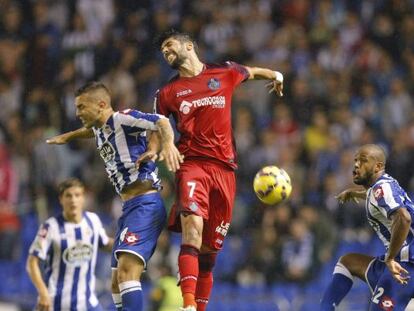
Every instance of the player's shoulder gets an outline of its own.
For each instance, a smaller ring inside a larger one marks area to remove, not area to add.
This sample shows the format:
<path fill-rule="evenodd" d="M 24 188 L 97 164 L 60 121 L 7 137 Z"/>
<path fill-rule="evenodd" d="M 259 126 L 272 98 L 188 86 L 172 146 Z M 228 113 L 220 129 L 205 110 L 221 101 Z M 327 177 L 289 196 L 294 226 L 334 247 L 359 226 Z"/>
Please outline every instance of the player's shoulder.
<path fill-rule="evenodd" d="M 114 113 L 114 117 L 118 117 L 124 115 L 134 115 L 138 113 L 140 113 L 140 111 L 135 109 L 128 108 L 126 109 L 120 110 Z"/>
<path fill-rule="evenodd" d="M 166 91 L 170 88 L 176 83 L 180 81 L 180 77 L 178 73 L 176 73 L 173 77 L 168 80 L 165 84 L 158 89 L 156 94 L 158 94 L 162 93 Z"/>
<path fill-rule="evenodd" d="M 397 180 L 391 176 L 387 174 L 385 174 L 379 178 L 374 184 L 372 187 L 372 193 L 375 198 L 378 199 L 382 198 L 385 194 L 390 193 L 399 192 L 403 191 Z"/>
<path fill-rule="evenodd" d="M 58 224 L 59 220 L 59 216 L 52 216 L 48 218 L 41 224 L 44 226 L 48 226 L 48 227 Z"/>
<path fill-rule="evenodd" d="M 99 215 L 94 212 L 89 211 L 85 211 L 84 214 L 84 216 L 88 219 L 93 222 L 98 222 L 100 223 L 101 221 Z"/>
<path fill-rule="evenodd" d="M 206 69 L 226 69 L 237 66 L 243 66 L 236 62 L 229 60 L 225 60 L 227 61 L 212 63 L 205 63 Z"/>

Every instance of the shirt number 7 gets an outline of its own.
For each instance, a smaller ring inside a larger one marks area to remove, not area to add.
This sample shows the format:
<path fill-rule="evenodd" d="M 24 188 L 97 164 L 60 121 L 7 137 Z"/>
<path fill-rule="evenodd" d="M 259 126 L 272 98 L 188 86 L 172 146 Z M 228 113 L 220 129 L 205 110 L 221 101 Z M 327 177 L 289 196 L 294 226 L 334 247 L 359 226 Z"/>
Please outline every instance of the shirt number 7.
<path fill-rule="evenodd" d="M 190 188 L 189 195 L 190 198 L 192 198 L 196 187 L 196 182 L 192 181 L 188 181 L 187 184 Z"/>

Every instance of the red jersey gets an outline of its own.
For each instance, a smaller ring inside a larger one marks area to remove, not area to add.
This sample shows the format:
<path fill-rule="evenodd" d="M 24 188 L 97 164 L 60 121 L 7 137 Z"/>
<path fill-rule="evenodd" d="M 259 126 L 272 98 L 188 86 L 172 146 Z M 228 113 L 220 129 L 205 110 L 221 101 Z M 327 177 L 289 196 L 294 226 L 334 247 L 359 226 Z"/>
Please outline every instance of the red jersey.
<path fill-rule="evenodd" d="M 235 87 L 248 78 L 249 74 L 246 68 L 234 62 L 228 62 L 218 65 L 206 64 L 203 70 L 199 75 L 192 77 L 175 77 L 157 93 L 156 112 L 166 116 L 173 115 L 180 135 L 178 146 L 179 151 L 186 157 L 204 157 L 216 159 L 233 168 L 237 168 L 235 144 L 232 131 L 231 118 L 231 99 Z"/>

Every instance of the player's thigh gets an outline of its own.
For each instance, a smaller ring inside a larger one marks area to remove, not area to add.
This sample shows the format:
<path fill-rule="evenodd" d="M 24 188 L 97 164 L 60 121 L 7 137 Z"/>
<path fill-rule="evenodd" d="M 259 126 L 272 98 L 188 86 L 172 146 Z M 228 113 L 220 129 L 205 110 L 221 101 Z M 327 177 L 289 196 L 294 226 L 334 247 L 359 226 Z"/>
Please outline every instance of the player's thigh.
<path fill-rule="evenodd" d="M 405 285 L 399 284 L 392 276 L 390 272 L 382 261 L 376 260 L 376 264 L 379 266 L 382 265 L 383 271 L 377 282 L 371 298 L 369 311 L 383 310 L 387 310 L 400 311 L 404 310 L 410 301 L 413 296 L 414 292 L 414 282 L 409 282 Z M 400 263 L 405 269 L 411 273 L 414 273 L 414 265 L 411 263 Z"/>
<path fill-rule="evenodd" d="M 144 269 L 145 264 L 141 257 L 135 254 L 124 251 L 120 251 L 118 254 L 118 262 L 117 277 L 118 283 L 125 281 L 132 280 L 136 280 L 140 279 L 140 277 Z"/>
<path fill-rule="evenodd" d="M 112 264 L 113 269 L 119 267 L 119 259 L 121 254 L 124 253 L 135 255 L 135 261 L 139 262 L 143 262 L 145 267 L 147 262 L 151 257 L 155 249 L 158 238 L 165 224 L 166 218 L 166 212 L 161 198 L 159 193 L 155 193 L 143 196 L 136 199 L 135 205 L 124 211 L 120 221 L 114 245 Z"/>
<path fill-rule="evenodd" d="M 204 223 L 203 238 L 203 244 L 211 249 L 218 250 L 222 248 L 224 241 L 230 227 L 235 196 L 236 184 L 234 172 L 225 170 L 220 173 L 215 175 L 215 189 L 210 194 L 210 206 L 209 219 Z"/>
<path fill-rule="evenodd" d="M 111 279 L 111 289 L 112 293 L 117 293 L 121 292 L 119 290 L 118 277 L 117 270 L 116 268 L 112 268 Z"/>
<path fill-rule="evenodd" d="M 364 281 L 366 281 L 366 273 L 370 265 L 376 257 L 369 256 L 364 254 L 354 253 L 350 253 L 345 255 L 344 255 L 340 258 L 339 262 L 343 264 L 350 272 L 352 275 L 357 277 Z"/>
<path fill-rule="evenodd" d="M 208 206 L 209 208 L 209 196 L 211 185 L 211 178 L 200 163 L 196 162 L 189 162 L 182 166 L 180 170 L 176 174 L 176 183 L 177 187 L 176 192 L 176 204 L 177 208 L 176 212 L 179 214 L 183 213 L 190 214 L 194 214 L 202 217 L 206 220 L 209 216 Z"/>

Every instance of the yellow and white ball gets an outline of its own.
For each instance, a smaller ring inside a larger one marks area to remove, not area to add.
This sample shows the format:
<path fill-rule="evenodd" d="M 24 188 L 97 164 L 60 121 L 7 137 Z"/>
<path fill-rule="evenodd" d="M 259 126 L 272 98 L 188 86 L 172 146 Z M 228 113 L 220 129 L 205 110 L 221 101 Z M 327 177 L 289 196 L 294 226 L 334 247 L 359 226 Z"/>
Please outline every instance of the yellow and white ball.
<path fill-rule="evenodd" d="M 253 183 L 254 191 L 259 199 L 264 203 L 269 205 L 273 205 L 279 203 L 288 199 L 291 193 L 292 189 L 291 181 L 289 176 L 285 170 L 281 169 L 276 166 L 267 166 L 259 170 L 255 176 Z"/>

